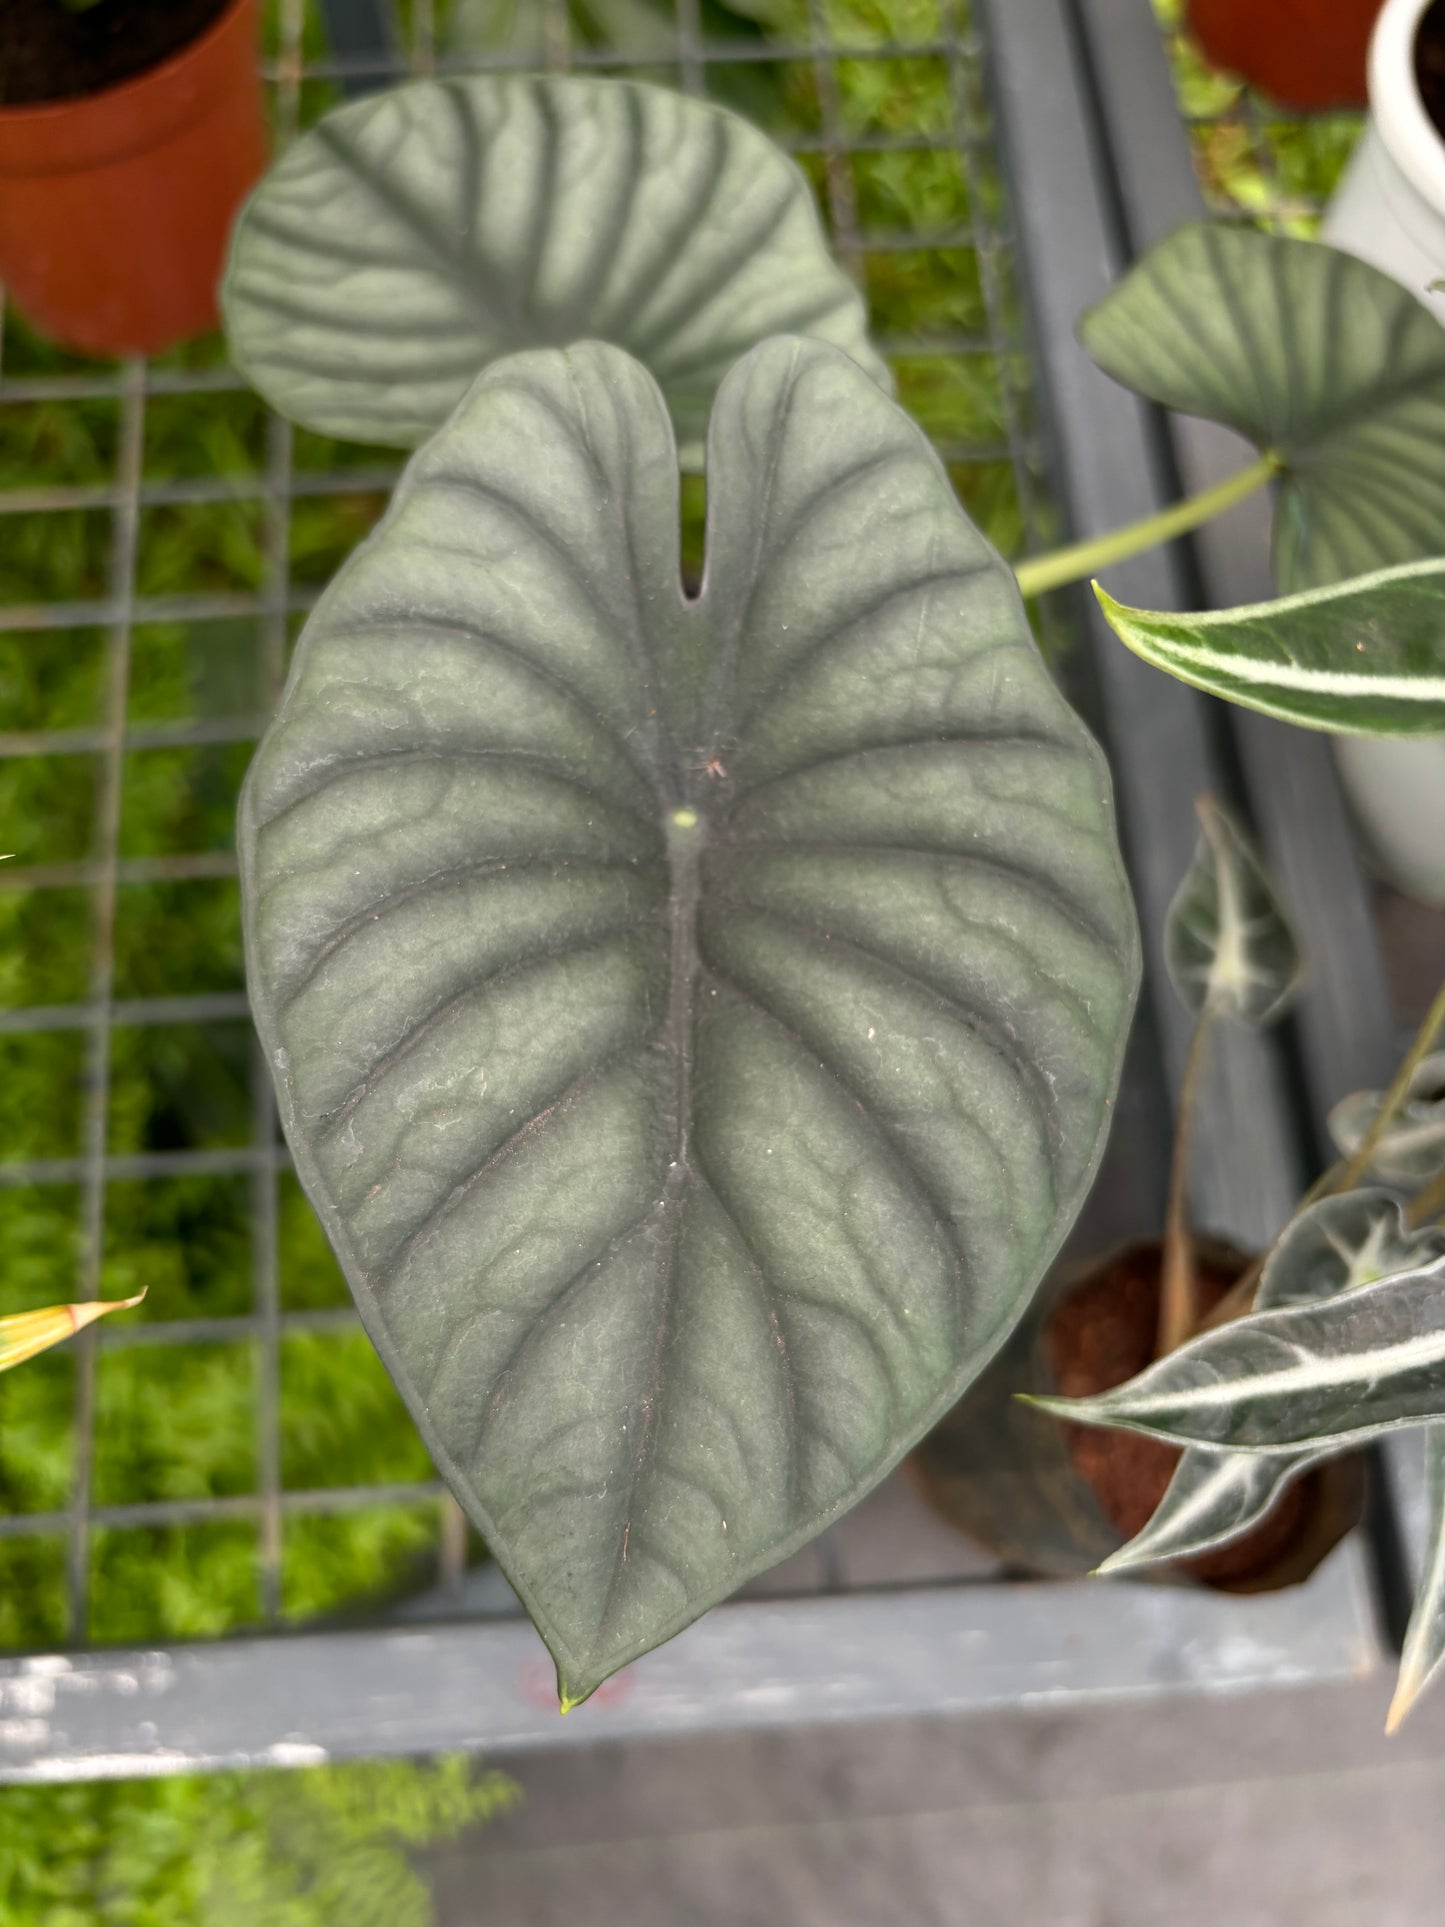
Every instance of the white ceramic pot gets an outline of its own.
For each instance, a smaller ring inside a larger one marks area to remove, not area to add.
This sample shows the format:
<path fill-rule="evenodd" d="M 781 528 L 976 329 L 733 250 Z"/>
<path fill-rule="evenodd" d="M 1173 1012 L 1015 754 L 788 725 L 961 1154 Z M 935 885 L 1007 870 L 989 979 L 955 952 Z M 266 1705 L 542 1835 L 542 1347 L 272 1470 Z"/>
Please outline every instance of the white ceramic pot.
<path fill-rule="evenodd" d="M 1322 237 L 1393 275 L 1445 323 L 1445 295 L 1429 286 L 1445 275 L 1445 143 L 1428 116 L 1416 84 L 1414 60 L 1415 35 L 1431 0 L 1387 0 L 1372 39 L 1369 68 L 1371 118 L 1326 215 Z M 1407 893 L 1436 905 L 1445 905 L 1445 738 L 1411 739 L 1336 737 L 1337 766 L 1360 825 L 1386 876 Z"/>

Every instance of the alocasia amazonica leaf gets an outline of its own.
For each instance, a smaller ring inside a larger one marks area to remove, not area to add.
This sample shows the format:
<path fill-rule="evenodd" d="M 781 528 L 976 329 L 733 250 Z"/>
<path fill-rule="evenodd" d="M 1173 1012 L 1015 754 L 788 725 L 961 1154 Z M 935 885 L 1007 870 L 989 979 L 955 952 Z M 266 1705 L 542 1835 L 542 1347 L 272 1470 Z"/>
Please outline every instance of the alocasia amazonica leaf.
<path fill-rule="evenodd" d="M 1042 668 L 1011 573 L 964 516 L 920 430 L 839 350 L 794 338 L 760 346 L 722 384 L 709 431 L 707 576 L 696 600 L 680 588 L 677 457 L 661 392 L 641 366 L 607 345 L 521 355 L 495 365 L 408 469 L 386 519 L 338 576 L 307 625 L 280 711 L 247 778 L 239 828 L 252 997 L 300 1173 L 341 1256 L 365 1320 L 438 1461 L 550 1643 L 569 1702 L 819 1531 L 897 1461 L 981 1369 L 1024 1307 L 1090 1181 L 1131 1006 L 1137 946 L 1101 757 Z"/>
<path fill-rule="evenodd" d="M 1128 608 L 1095 586 L 1105 617 L 1121 640 L 1146 662 L 1210 694 L 1305 727 L 1379 735 L 1437 735 L 1445 733 L 1445 561 L 1435 560 L 1399 567 L 1272 602 L 1201 615 L 1146 611 Z"/>
<path fill-rule="evenodd" d="M 1259 1312 L 1202 1334 L 1112 1391 L 1084 1399 L 1042 1397 L 1032 1401 L 1071 1421 L 1135 1429 L 1182 1444 L 1271 1453 L 1316 1446 L 1346 1446 L 1398 1428 L 1445 1419 L 1445 1258 L 1326 1300 Z"/>
<path fill-rule="evenodd" d="M 1274 534 L 1274 573 L 1281 592 L 1292 593 L 1445 553 L 1445 328 L 1389 275 L 1321 243 L 1207 222 L 1183 227 L 1154 248 L 1081 323 L 1080 337 L 1093 358 L 1116 380 L 1174 409 L 1228 423 L 1279 461 Z"/>
<path fill-rule="evenodd" d="M 1428 1426 L 1424 1432 L 1427 1535 L 1420 1576 L 1404 1643 L 1396 1690 L 1389 1710 L 1386 1731 L 1394 1733 L 1445 1662 L 1445 1424 Z"/>
<path fill-rule="evenodd" d="M 1360 1190 L 1319 1201 L 1297 1217 L 1274 1248 L 1260 1280 L 1254 1307 L 1256 1313 L 1324 1299 L 1445 1256 L 1445 1232 L 1410 1232 L 1398 1202 L 1386 1191 Z M 1116 1573 L 1163 1560 L 1194 1557 L 1241 1537 L 1264 1517 L 1287 1484 L 1338 1448 L 1271 1453 L 1225 1451 L 1188 1445 L 1165 1495 L 1145 1528 L 1101 1565 L 1100 1571 Z"/>
<path fill-rule="evenodd" d="M 235 232 L 222 300 L 235 361 L 274 407 L 321 433 L 412 448 L 441 424 L 486 364 L 515 351 L 594 338 L 618 343 L 650 369 L 666 395 L 687 460 L 696 460 L 716 385 L 738 356 L 772 333 L 808 334 L 840 346 L 887 389 L 892 377 L 869 343 L 859 290 L 829 257 L 807 181 L 792 161 L 751 124 L 715 106 L 633 81 L 588 77 L 491 76 L 416 82 L 333 111 L 286 152 L 244 210 Z"/>
<path fill-rule="evenodd" d="M 1196 1015 L 1208 1013 L 1259 1028 L 1277 1020 L 1295 992 L 1302 965 L 1297 942 L 1259 853 L 1240 824 L 1215 798 L 1205 795 L 1196 804 L 1202 832 L 1193 861 L 1170 906 L 1165 929 L 1165 961 L 1174 985 L 1185 1006 Z"/>
<path fill-rule="evenodd" d="M 1371 1160 L 1371 1175 L 1386 1183 L 1411 1187 L 1427 1183 L 1445 1167 L 1445 1051 L 1427 1056 L 1411 1079 L 1409 1093 L 1385 1132 Z M 1329 1132 L 1340 1153 L 1348 1159 L 1361 1147 L 1377 1116 L 1385 1094 L 1378 1092 L 1357 1092 L 1333 1106 L 1328 1119 Z"/>

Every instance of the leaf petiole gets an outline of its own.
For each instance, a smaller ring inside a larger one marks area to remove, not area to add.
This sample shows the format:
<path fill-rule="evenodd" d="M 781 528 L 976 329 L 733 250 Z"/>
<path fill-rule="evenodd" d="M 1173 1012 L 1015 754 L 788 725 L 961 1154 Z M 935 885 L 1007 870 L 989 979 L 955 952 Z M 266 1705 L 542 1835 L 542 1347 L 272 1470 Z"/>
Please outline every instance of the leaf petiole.
<path fill-rule="evenodd" d="M 1021 592 L 1027 599 L 1093 576 L 1099 571 L 1195 530 L 1266 485 L 1280 470 L 1281 461 L 1269 452 L 1223 482 L 1179 502 L 1164 511 L 1104 535 L 1076 543 L 1021 563 L 1014 572 Z"/>

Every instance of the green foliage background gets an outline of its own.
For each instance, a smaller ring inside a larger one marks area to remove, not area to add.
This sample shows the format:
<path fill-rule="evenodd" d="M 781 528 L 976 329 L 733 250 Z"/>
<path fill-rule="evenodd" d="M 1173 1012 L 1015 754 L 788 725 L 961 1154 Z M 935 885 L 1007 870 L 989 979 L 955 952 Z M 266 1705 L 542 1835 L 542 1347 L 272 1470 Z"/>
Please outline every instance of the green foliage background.
<path fill-rule="evenodd" d="M 241 1773 L 7 1791 L 0 1799 L 0 1927 L 431 1927 L 434 1915 L 427 1887 L 407 1853 L 436 1845 L 511 1808 L 521 1796 L 514 1783 L 498 1772 L 473 1772 L 461 1758 L 432 1763 L 364 1762 L 308 1771 Z"/>

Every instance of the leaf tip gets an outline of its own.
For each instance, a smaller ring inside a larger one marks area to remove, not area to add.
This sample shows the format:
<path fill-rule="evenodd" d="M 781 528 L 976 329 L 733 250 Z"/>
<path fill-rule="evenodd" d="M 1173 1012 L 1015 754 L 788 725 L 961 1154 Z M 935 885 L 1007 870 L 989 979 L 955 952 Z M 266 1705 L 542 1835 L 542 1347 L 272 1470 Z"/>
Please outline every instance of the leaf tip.
<path fill-rule="evenodd" d="M 1419 1698 L 1424 1681 L 1420 1676 L 1418 1668 L 1407 1663 L 1402 1665 L 1386 1718 L 1384 1731 L 1387 1737 L 1395 1737 Z"/>

